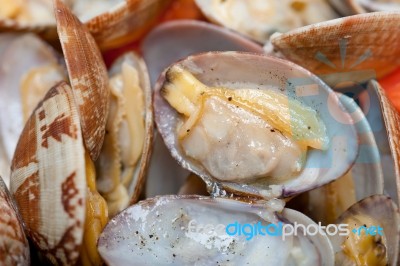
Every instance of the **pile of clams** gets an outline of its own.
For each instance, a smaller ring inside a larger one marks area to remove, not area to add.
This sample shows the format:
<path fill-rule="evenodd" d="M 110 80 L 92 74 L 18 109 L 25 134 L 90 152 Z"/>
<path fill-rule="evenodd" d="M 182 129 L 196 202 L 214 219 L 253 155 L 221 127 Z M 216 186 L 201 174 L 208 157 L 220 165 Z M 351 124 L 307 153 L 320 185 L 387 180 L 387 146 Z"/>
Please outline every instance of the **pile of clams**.
<path fill-rule="evenodd" d="M 398 1 L 351 1 L 317 0 L 313 1 L 171 0 L 91 2 L 53 0 L 0 2 L 0 264 L 9 265 L 49 264 L 54 265 L 272 265 L 399 265 L 400 215 L 398 207 L 400 196 L 400 116 L 379 82 L 400 68 L 400 14 Z"/>

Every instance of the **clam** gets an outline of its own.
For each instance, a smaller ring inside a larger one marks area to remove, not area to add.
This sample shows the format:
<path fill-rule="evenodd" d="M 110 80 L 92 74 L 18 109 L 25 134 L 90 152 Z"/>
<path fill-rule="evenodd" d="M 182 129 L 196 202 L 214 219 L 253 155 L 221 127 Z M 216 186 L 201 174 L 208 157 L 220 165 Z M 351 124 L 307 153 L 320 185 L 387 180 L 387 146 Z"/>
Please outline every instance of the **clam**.
<path fill-rule="evenodd" d="M 293 62 L 298 63 L 312 72 L 319 75 L 343 72 L 348 72 L 353 77 L 364 73 L 368 70 L 373 71 L 375 78 L 380 78 L 390 73 L 400 66 L 400 45 L 400 33 L 397 26 L 400 22 L 400 13 L 395 11 L 393 12 L 379 12 L 357 15 L 315 24 L 297 29 L 281 34 L 277 33 L 270 37 L 270 43 L 265 48 L 268 53 L 278 54 L 283 57 Z M 366 79 L 359 81 L 364 82 L 374 77 L 367 75 Z"/>
<path fill-rule="evenodd" d="M 66 59 L 72 88 L 66 82 L 61 82 L 47 92 L 46 96 L 37 106 L 28 120 L 19 139 L 11 165 L 11 189 L 26 227 L 27 234 L 37 250 L 53 264 L 74 264 L 79 258 L 82 264 L 101 264 L 101 260 L 95 248 L 97 236 L 108 219 L 107 204 L 97 191 L 95 181 L 95 172 L 93 160 L 98 157 L 104 137 L 106 119 L 108 111 L 109 90 L 107 72 L 98 49 L 89 33 L 60 1 L 55 1 L 55 10 L 60 36 Z"/>
<path fill-rule="evenodd" d="M 98 249 L 105 262 L 109 265 L 125 265 L 133 261 L 141 265 L 187 265 L 191 264 L 202 265 L 266 265 L 333 265 L 334 261 L 332 247 L 326 235 L 305 236 L 301 234 L 282 239 L 278 232 L 280 226 L 296 222 L 304 225 L 318 226 L 301 213 L 288 209 L 282 209 L 282 202 L 276 200 L 263 203 L 247 203 L 231 199 L 194 196 L 165 196 L 148 199 L 126 209 L 111 220 L 107 225 L 101 235 L 98 244 Z M 276 232 L 275 236 L 267 235 L 264 230 L 264 235 L 255 235 L 255 226 L 262 226 L 268 230 Z M 238 231 L 242 230 L 233 227 L 248 224 L 247 233 L 239 235 Z"/>
<path fill-rule="evenodd" d="M 37 104 L 42 98 L 48 89 L 60 81 L 66 79 L 66 74 L 64 69 L 61 64 L 61 57 L 47 44 L 33 34 L 0 34 L 0 41 L 0 122 L 1 124 L 0 129 L 1 145 L 5 148 L 1 150 L 2 155 L 0 159 L 5 166 L 1 173 L 6 178 L 5 181 L 8 186 L 9 169 L 10 164 L 19 136 L 22 131 L 24 124 Z M 10 119 L 10 114 L 13 114 L 13 119 Z"/>
<path fill-rule="evenodd" d="M 333 181 L 347 172 L 355 161 L 358 149 L 358 140 L 352 118 L 346 113 L 336 94 L 317 78 L 307 71 L 292 63 L 264 55 L 235 52 L 211 52 L 189 57 L 172 65 L 164 73 L 157 82 L 154 97 L 155 120 L 159 131 L 172 155 L 183 167 L 200 176 L 207 184 L 209 188 L 213 187 L 223 193 L 228 192 L 247 195 L 260 198 L 289 197 Z"/>
<path fill-rule="evenodd" d="M 29 244 L 24 232 L 20 216 L 11 195 L 10 195 L 6 185 L 0 176 L 0 210 L 1 214 L 0 225 L 0 264 L 5 265 L 30 265 L 30 257 Z"/>
<path fill-rule="evenodd" d="M 137 202 L 144 183 L 151 152 L 153 131 L 152 96 L 150 82 L 144 62 L 133 53 L 131 52 L 124 55 L 114 63 L 109 72 L 111 96 L 110 101 L 110 110 L 106 126 L 106 133 L 103 146 L 96 164 L 97 177 L 96 181 L 99 192 L 104 196 L 108 203 L 110 217 L 127 207 L 130 202 Z"/>
<path fill-rule="evenodd" d="M 141 49 L 144 59 L 148 65 L 151 82 L 154 85 L 158 77 L 166 67 L 180 59 L 195 53 L 210 51 L 232 51 L 263 52 L 262 47 L 248 40 L 240 35 L 218 26 L 206 22 L 191 20 L 180 20 L 163 23 L 150 32 L 142 42 Z M 149 168 L 146 189 L 146 197 L 152 197 L 159 195 L 176 194 L 188 175 L 188 172 L 179 166 L 176 161 L 172 158 L 161 137 L 156 133 L 153 153 Z M 164 50 L 160 48 L 159 43 L 163 44 Z M 207 42 L 204 42 L 204 38 L 207 38 Z M 158 185 L 163 182 L 163 186 Z M 169 51 L 165 53 L 164 49 Z"/>
<path fill-rule="evenodd" d="M 297 1 L 289 0 L 269 0 L 271 1 L 259 0 L 248 1 L 242 0 L 228 0 L 224 1 L 216 0 L 196 0 L 197 4 L 205 16 L 211 21 L 218 24 L 237 31 L 250 38 L 263 43 L 275 32 L 284 32 L 307 25 L 332 19 L 337 18 L 338 14 L 334 11 L 326 0 Z"/>
<path fill-rule="evenodd" d="M 27 122 L 19 139 L 11 166 L 11 188 L 26 226 L 28 235 L 37 250 L 53 264 L 70 264 L 99 265 L 103 263 L 96 249 L 98 236 L 109 218 L 108 204 L 112 215 L 126 207 L 131 200 L 136 202 L 142 186 L 151 149 L 152 129 L 152 116 L 150 87 L 146 69 L 142 61 L 133 54 L 128 54 L 119 60 L 110 71 L 111 78 L 109 83 L 107 71 L 98 47 L 90 33 L 61 1 L 55 1 L 55 10 L 58 32 L 65 59 L 71 86 L 64 81 L 56 84 L 36 107 Z M 97 159 L 97 172 L 94 163 Z M 138 106 L 132 105 L 133 100 Z"/>
<path fill-rule="evenodd" d="M 382 195 L 376 195 L 367 198 L 353 205 L 344 213 L 338 218 L 338 223 L 348 224 L 348 229 L 351 231 L 349 236 L 337 236 L 332 239 L 332 244 L 336 253 L 336 257 L 335 261 L 336 265 L 397 265 L 398 261 L 398 257 L 400 233 L 400 216 L 398 208 L 389 197 Z"/>
<path fill-rule="evenodd" d="M 114 48 L 140 37 L 154 24 L 157 17 L 163 12 L 170 2 L 170 0 L 150 0 L 144 1 L 124 0 L 102 1 L 95 1 L 73 0 L 75 1 L 64 1 L 69 7 L 89 29 L 102 49 Z M 0 31 L 31 31 L 37 33 L 50 40 L 56 40 L 56 22 L 54 19 L 52 1 L 48 0 L 36 0 L 24 1 L 4 1 L 0 2 Z"/>

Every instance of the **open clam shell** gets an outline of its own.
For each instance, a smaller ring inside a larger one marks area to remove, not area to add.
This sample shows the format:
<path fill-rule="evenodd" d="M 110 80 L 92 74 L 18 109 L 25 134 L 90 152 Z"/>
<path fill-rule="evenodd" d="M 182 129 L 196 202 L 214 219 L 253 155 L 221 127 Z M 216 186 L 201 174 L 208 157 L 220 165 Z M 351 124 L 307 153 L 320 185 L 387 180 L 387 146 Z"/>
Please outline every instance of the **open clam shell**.
<path fill-rule="evenodd" d="M 231 224 L 253 226 L 257 224 L 276 226 L 297 222 L 305 225 L 314 224 L 310 219 L 298 212 L 288 209 L 282 210 L 282 206 L 276 202 L 257 204 L 246 203 L 231 199 L 190 196 L 166 196 L 148 199 L 128 208 L 112 219 L 105 228 L 98 242 L 98 248 L 101 255 L 108 265 L 121 265 L 134 261 L 141 265 L 186 265 L 195 263 L 202 265 L 221 264 L 248 265 L 290 265 L 298 263 L 308 265 L 333 265 L 333 255 L 332 248 L 326 236 L 317 235 L 305 237 L 302 233 L 283 240 L 278 233 L 274 236 L 266 234 L 262 236 L 253 234 L 252 238 L 243 234 L 236 234 L 228 235 L 226 228 Z"/>
<path fill-rule="evenodd" d="M 316 74 L 327 74 L 348 71 L 353 71 L 353 76 L 360 70 L 370 70 L 375 71 L 377 79 L 390 73 L 400 66 L 400 45 L 400 34 L 398 27 L 400 20 L 400 12 L 377 12 L 352 16 L 315 24 L 294 30 L 286 33 L 273 35 L 270 39 L 274 51 L 280 53 L 285 58 L 301 65 Z"/>
<path fill-rule="evenodd" d="M 6 185 L 0 176 L 0 210 L 1 214 L 0 223 L 0 264 L 5 265 L 30 265 L 30 257 L 29 244 L 24 232 L 23 223 L 15 204 L 8 190 Z"/>
<path fill-rule="evenodd" d="M 0 132 L 1 144 L 4 148 L 0 153 L 3 154 L 0 158 L 5 167 L 1 174 L 4 175 L 6 184 L 9 184 L 9 169 L 11 161 L 19 136 L 22 131 L 25 121 L 50 87 L 63 80 L 66 75 L 63 68 L 58 64 L 61 62 L 60 57 L 53 49 L 34 34 L 0 34 L 0 41 Z M 32 77 L 35 70 L 45 72 L 48 69 L 54 69 L 52 74 L 45 76 L 45 74 L 40 78 L 34 78 L 30 85 L 26 85 L 29 78 Z M 41 88 L 46 88 L 46 91 L 40 91 Z M 12 113 L 12 119 L 9 118 Z"/>
<path fill-rule="evenodd" d="M 166 67 L 175 62 L 190 55 L 197 53 L 211 51 L 239 51 L 256 52 L 260 53 L 263 51 L 261 46 L 252 42 L 238 34 L 224 28 L 209 23 L 192 20 L 178 20 L 164 23 L 158 26 L 148 34 L 142 43 L 141 50 L 148 67 L 152 85 L 154 85 L 157 79 Z M 160 136 L 156 134 L 153 153 L 149 169 L 146 188 L 146 197 L 152 197 L 160 195 L 174 194 L 178 192 L 179 188 L 188 174 L 186 170 L 179 166 L 176 161 L 172 158 L 168 150 L 165 146 Z M 164 49 L 159 48 L 161 42 L 163 45 Z M 162 182 L 163 186 L 158 185 Z M 165 49 L 169 53 L 165 53 Z M 203 40 L 207 38 L 206 42 Z"/>
<path fill-rule="evenodd" d="M 111 92 L 110 107 L 110 111 L 106 127 L 106 134 L 103 146 L 96 164 L 97 175 L 96 180 L 98 189 L 106 198 L 109 202 L 109 212 L 111 216 L 127 207 L 129 202 L 134 203 L 138 200 L 145 181 L 146 176 L 153 144 L 153 124 L 152 93 L 149 78 L 145 64 L 133 51 L 122 56 L 114 63 L 109 72 Z"/>
<path fill-rule="evenodd" d="M 175 64 L 188 71 L 200 81 L 208 86 L 222 86 L 233 90 L 244 88 L 280 91 L 288 97 L 295 98 L 305 105 L 314 109 L 324 122 L 328 139 L 330 143 L 327 151 L 308 149 L 304 167 L 299 174 L 289 180 L 283 181 L 253 182 L 247 181 L 243 183 L 218 180 L 209 173 L 203 165 L 187 156 L 182 149 L 178 141 L 177 127 L 182 119 L 161 95 L 160 91 L 165 81 L 165 75 L 161 76 L 157 83 L 154 96 L 155 119 L 157 127 L 173 157 L 185 168 L 202 177 L 209 187 L 217 185 L 230 192 L 268 198 L 273 197 L 288 197 L 330 182 L 341 176 L 348 171 L 356 158 L 358 147 L 358 140 L 352 119 L 347 113 L 342 111 L 344 108 L 335 94 L 324 83 L 307 71 L 293 63 L 259 54 L 252 54 L 236 52 L 210 52 L 189 57 Z M 308 85 L 317 89 L 312 93 L 303 94 L 302 89 Z"/>
<path fill-rule="evenodd" d="M 336 253 L 336 265 L 356 265 L 364 260 L 367 265 L 376 265 L 376 260 L 371 260 L 374 256 L 366 256 L 367 253 L 352 253 L 359 250 L 370 252 L 376 249 L 373 254 L 378 254 L 378 258 L 386 255 L 387 265 L 397 265 L 399 252 L 400 228 L 400 214 L 398 208 L 389 197 L 382 195 L 376 195 L 367 198 L 353 205 L 344 213 L 338 219 L 337 223 L 347 223 L 350 231 L 350 239 L 356 235 L 363 235 L 368 238 L 368 234 L 375 236 L 374 241 L 371 247 L 363 246 L 368 242 L 362 243 L 358 248 L 356 243 L 350 251 L 346 241 L 349 241 L 349 236 L 336 237 L 332 238 L 332 244 Z M 345 254 L 351 254 L 358 255 L 357 261 Z M 365 230 L 372 227 L 379 228 L 372 231 L 367 234 Z M 380 256 L 381 251 L 385 252 Z M 347 251 L 342 250 L 347 248 Z"/>
<path fill-rule="evenodd" d="M 59 83 L 50 90 L 31 115 L 20 137 L 11 166 L 11 188 L 26 226 L 28 235 L 39 252 L 53 264 L 75 264 L 79 257 L 81 264 L 102 264 L 101 260 L 95 248 L 98 235 L 108 220 L 107 204 L 96 189 L 94 164 L 91 157 L 97 157 L 103 141 L 106 118 L 98 115 L 107 116 L 108 102 L 109 93 L 107 73 L 98 48 L 87 30 L 59 0 L 54 6 L 71 82 L 76 87 L 72 88 L 65 82 Z M 85 140 L 85 129 L 93 134 Z M 93 103 L 94 98 L 99 102 Z"/>
<path fill-rule="evenodd" d="M 239 32 L 255 40 L 263 43 L 275 32 L 283 32 L 310 24 L 332 19 L 339 17 L 326 0 L 297 1 L 289 0 L 274 0 L 270 1 L 258 0 L 249 1 L 243 0 L 228 0 L 224 1 L 216 0 L 196 0 L 196 3 L 207 18 L 216 23 Z"/>

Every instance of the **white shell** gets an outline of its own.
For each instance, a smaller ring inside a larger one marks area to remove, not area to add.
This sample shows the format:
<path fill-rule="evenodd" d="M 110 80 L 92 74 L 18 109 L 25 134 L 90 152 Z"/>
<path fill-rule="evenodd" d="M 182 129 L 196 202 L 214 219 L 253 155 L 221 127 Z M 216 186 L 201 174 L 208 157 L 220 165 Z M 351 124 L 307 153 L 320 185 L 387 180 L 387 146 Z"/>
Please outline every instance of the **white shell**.
<path fill-rule="evenodd" d="M 192 196 L 166 196 L 157 198 L 148 199 L 128 208 L 112 219 L 105 228 L 99 239 L 98 248 L 100 254 L 108 265 L 124 265 L 134 261 L 138 264 L 143 265 L 214 265 L 218 264 L 237 265 L 290 265 L 298 263 L 306 265 L 333 265 L 333 250 L 327 237 L 322 235 L 289 237 L 284 240 L 278 235 L 255 236 L 248 241 L 244 235 L 229 236 L 224 229 L 229 224 L 237 222 L 241 224 L 255 224 L 260 221 L 263 225 L 283 223 L 282 224 L 297 222 L 307 226 L 315 223 L 300 213 L 292 210 L 286 209 L 281 213 L 282 206 L 279 202 L 273 201 L 262 204 L 256 204 L 246 203 L 232 199 L 215 198 Z"/>

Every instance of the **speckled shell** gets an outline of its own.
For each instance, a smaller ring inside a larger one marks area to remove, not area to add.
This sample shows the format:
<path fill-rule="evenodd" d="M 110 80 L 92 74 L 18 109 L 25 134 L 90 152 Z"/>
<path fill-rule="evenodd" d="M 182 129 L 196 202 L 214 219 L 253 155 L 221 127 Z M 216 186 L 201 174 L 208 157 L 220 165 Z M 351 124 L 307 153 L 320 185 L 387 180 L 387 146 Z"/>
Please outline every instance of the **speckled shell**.
<path fill-rule="evenodd" d="M 107 71 L 99 50 L 93 38 L 87 29 L 82 24 L 60 0 L 56 0 L 54 8 L 57 22 L 57 28 L 64 54 L 70 79 L 71 87 L 73 88 L 74 98 L 77 105 L 84 138 L 85 145 L 93 161 L 97 159 L 103 142 L 109 105 L 109 92 Z"/>
<path fill-rule="evenodd" d="M 311 25 L 282 34 L 276 34 L 272 36 L 270 40 L 273 46 L 274 51 L 279 53 L 289 60 L 299 64 L 316 74 L 325 74 L 336 73 L 345 71 L 366 70 L 374 70 L 378 79 L 393 71 L 400 66 L 400 32 L 397 27 L 400 23 L 400 12 L 377 12 L 348 17 Z M 321 58 L 325 57 L 327 59 L 318 60 L 317 57 Z"/>
<path fill-rule="evenodd" d="M 78 258 L 84 228 L 86 189 L 84 148 L 79 120 L 78 111 L 75 105 L 71 89 L 65 82 L 61 82 L 50 90 L 35 110 L 25 126 L 17 146 L 11 166 L 11 190 L 14 196 L 22 217 L 26 225 L 27 234 L 39 251 L 53 263 L 62 264 L 73 264 Z"/>
<path fill-rule="evenodd" d="M 358 139 L 352 118 L 346 113 L 336 94 L 331 91 L 329 87 L 316 77 L 304 69 L 290 62 L 265 55 L 236 52 L 209 52 L 190 56 L 174 64 L 184 68 L 190 72 L 199 80 L 208 86 L 223 86 L 231 89 L 248 88 L 268 90 L 272 87 L 294 97 L 315 110 L 319 114 L 327 129 L 327 136 L 333 144 L 324 152 L 312 149 L 308 150 L 304 169 L 296 178 L 277 184 L 256 184 L 219 181 L 212 177 L 201 164 L 186 156 L 179 144 L 176 129 L 181 117 L 168 103 L 161 95 L 160 91 L 165 81 L 165 71 L 160 77 L 155 86 L 154 101 L 154 111 L 157 128 L 161 135 L 172 156 L 185 168 L 200 176 L 209 186 L 216 186 L 237 195 L 248 195 L 254 197 L 268 198 L 273 197 L 289 197 L 333 181 L 347 172 L 353 164 L 358 152 Z M 308 97 L 302 97 L 295 91 L 299 84 L 303 83 L 316 85 L 319 89 L 312 99 Z M 329 162 L 335 164 L 335 167 L 318 167 Z M 335 151 L 334 159 L 338 161 L 332 162 L 328 154 Z"/>
<path fill-rule="evenodd" d="M 0 221 L 0 265 L 30 265 L 30 254 L 28 241 L 25 235 L 20 216 L 14 202 L 11 197 L 7 188 L 1 177 L 0 178 L 0 214 L 1 212 Z"/>

